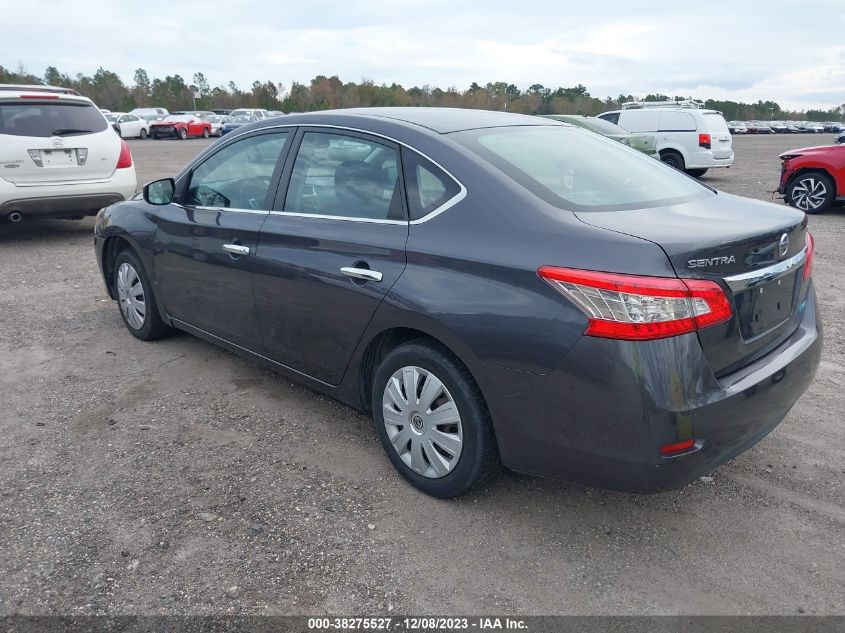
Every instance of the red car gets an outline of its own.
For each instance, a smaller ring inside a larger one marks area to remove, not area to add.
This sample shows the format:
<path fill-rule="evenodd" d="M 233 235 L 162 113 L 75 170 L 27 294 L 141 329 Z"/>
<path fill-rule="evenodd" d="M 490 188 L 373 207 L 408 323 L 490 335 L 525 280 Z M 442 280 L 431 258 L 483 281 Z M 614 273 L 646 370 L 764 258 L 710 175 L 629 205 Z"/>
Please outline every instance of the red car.
<path fill-rule="evenodd" d="M 829 207 L 836 201 L 845 201 L 845 146 L 818 146 L 788 151 L 779 156 L 782 161 L 780 183 L 778 192 L 784 196 L 787 203 L 807 213 L 820 213 Z"/>
<path fill-rule="evenodd" d="M 211 124 L 189 115 L 170 115 L 159 121 L 152 122 L 150 126 L 150 136 L 155 139 L 170 137 L 179 138 L 184 140 L 190 137 L 199 137 L 208 138 L 211 134 Z"/>

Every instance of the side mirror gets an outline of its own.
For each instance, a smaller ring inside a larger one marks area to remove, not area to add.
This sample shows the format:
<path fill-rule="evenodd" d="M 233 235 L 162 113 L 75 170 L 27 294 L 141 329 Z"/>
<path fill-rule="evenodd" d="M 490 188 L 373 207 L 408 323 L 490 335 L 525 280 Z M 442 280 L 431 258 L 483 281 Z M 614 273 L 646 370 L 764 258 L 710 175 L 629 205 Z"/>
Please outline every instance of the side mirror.
<path fill-rule="evenodd" d="M 175 182 L 173 178 L 165 178 L 148 183 L 143 186 L 143 199 L 149 204 L 160 206 L 170 204 L 173 200 L 175 192 Z"/>

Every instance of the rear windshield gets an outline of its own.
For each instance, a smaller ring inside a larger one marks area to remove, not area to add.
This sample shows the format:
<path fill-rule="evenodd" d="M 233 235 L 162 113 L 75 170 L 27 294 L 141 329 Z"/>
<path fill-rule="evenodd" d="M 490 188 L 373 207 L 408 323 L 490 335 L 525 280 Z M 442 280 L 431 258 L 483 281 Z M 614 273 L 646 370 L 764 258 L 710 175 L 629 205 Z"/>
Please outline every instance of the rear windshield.
<path fill-rule="evenodd" d="M 723 116 L 718 113 L 704 113 L 704 120 L 708 130 L 712 133 L 722 133 L 726 134 L 730 132 Z"/>
<path fill-rule="evenodd" d="M 585 117 L 585 121 L 588 126 L 596 132 L 607 135 L 627 135 L 628 131 L 618 125 L 597 117 Z"/>
<path fill-rule="evenodd" d="M 91 104 L 85 103 L 0 103 L 0 134 L 31 137 L 69 136 L 105 131 L 109 127 L 103 114 Z"/>
<path fill-rule="evenodd" d="M 575 210 L 610 211 L 678 203 L 714 194 L 695 180 L 653 158 L 614 141 L 581 129 L 558 126 L 526 126 L 470 130 L 454 133 L 451 137 L 490 163 L 541 199 L 561 208 Z"/>

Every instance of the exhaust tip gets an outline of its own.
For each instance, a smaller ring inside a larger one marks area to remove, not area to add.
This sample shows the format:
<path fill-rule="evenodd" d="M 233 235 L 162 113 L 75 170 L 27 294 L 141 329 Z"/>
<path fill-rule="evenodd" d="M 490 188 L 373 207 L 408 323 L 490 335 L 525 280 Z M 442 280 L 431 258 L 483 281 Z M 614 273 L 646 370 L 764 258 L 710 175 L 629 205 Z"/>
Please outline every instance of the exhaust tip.
<path fill-rule="evenodd" d="M 17 211 L 14 211 L 9 213 L 7 217 L 8 217 L 9 221 L 13 223 L 17 223 L 21 221 L 23 217 L 21 213 Z"/>

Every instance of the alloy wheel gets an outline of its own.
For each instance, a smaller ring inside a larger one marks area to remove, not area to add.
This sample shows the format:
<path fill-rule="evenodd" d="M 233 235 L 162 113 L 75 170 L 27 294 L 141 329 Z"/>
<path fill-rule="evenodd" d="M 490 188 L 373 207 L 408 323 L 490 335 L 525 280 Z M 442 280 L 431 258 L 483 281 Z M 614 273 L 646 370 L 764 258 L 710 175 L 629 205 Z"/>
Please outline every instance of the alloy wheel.
<path fill-rule="evenodd" d="M 142 282 L 136 270 L 128 263 L 124 262 L 118 267 L 117 278 L 118 301 L 127 324 L 134 329 L 139 330 L 144 326 L 146 311 L 145 294 Z"/>
<path fill-rule="evenodd" d="M 383 419 L 387 435 L 393 448 L 404 463 L 416 473 L 429 478 L 440 478 L 446 476 L 458 465 L 463 445 L 463 432 L 460 414 L 455 401 L 441 380 L 430 371 L 416 366 L 406 366 L 396 371 L 388 381 L 383 394 Z"/>
<path fill-rule="evenodd" d="M 812 211 L 821 207 L 824 203 L 828 193 L 825 185 L 820 179 L 810 176 L 799 179 L 792 188 L 791 194 L 791 198 L 796 207 L 805 211 Z"/>

